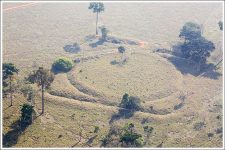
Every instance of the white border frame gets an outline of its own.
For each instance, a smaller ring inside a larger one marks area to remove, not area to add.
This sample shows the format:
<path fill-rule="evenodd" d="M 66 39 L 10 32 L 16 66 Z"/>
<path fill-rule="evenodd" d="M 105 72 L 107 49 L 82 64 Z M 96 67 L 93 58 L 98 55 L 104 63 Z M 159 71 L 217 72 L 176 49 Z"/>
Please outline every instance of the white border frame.
<path fill-rule="evenodd" d="M 0 91 L 1 89 L 1 95 L 0 93 L 1 99 L 0 105 L 1 107 L 1 121 L 0 119 L 1 127 L 1 136 L 0 134 L 1 145 L 0 149 L 10 149 L 14 150 L 22 149 L 20 150 L 37 149 L 81 149 L 125 149 L 186 149 L 190 150 L 195 149 L 210 149 L 208 150 L 217 149 L 224 149 L 224 132 L 224 87 L 224 60 L 225 56 L 224 51 L 224 4 L 225 2 L 223 0 L 215 1 L 173 1 L 175 0 L 169 1 L 171 0 L 165 1 L 166 0 L 160 1 L 128 1 L 119 1 L 115 0 L 117 1 L 100 1 L 98 2 L 111 3 L 128 3 L 126 2 L 133 3 L 177 3 L 222 3 L 223 8 L 223 76 L 222 74 L 223 80 L 223 98 L 222 96 L 223 102 L 223 147 L 221 148 L 200 148 L 202 147 L 196 148 L 68 148 L 46 148 L 48 147 L 42 148 L 3 148 L 3 139 L 2 134 L 3 120 L 2 99 L 3 101 L 2 91 L 2 87 L 1 85 Z M 94 2 L 92 1 L 48 1 L 39 0 L 35 1 L 10 1 L 5 0 L 1 1 L 1 55 L 0 62 L 1 60 L 1 64 L 0 71 L 1 69 L 0 75 L 1 79 L 0 80 L 0 84 L 2 85 L 2 73 L 3 53 L 3 3 L 28 3 L 32 2 L 37 3 L 85 3 Z"/>

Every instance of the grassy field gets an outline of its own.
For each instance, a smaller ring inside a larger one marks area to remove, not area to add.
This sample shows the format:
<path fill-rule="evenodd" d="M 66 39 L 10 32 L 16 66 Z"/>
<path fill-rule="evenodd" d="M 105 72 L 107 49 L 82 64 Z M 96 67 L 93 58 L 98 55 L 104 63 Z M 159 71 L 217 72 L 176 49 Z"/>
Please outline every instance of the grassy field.
<path fill-rule="evenodd" d="M 215 43 L 216 48 L 207 62 L 215 64 L 222 58 L 222 32 L 218 27 L 218 21 L 222 19 L 222 3 L 105 3 L 105 12 L 100 14 L 99 25 L 105 25 L 109 30 L 109 36 L 139 43 L 134 45 L 127 43 L 122 44 L 126 49 L 124 56 L 127 62 L 121 63 L 121 55 L 116 51 L 119 45 L 108 42 L 99 43 L 98 38 L 92 36 L 95 32 L 95 15 L 88 8 L 89 3 L 37 3 L 29 7 L 12 10 L 6 8 L 22 5 L 18 3 L 4 3 L 3 5 L 3 54 L 3 62 L 13 62 L 20 70 L 18 79 L 22 79 L 31 71 L 39 66 L 43 66 L 50 69 L 53 62 L 59 57 L 64 56 L 74 60 L 78 58 L 85 60 L 75 64 L 70 72 L 56 74 L 50 89 L 45 92 L 46 104 L 46 113 L 42 116 L 38 115 L 41 111 L 41 99 L 38 95 L 35 100 L 36 120 L 21 133 L 18 129 L 18 120 L 20 116 L 20 106 L 27 101 L 19 92 L 14 95 L 14 105 L 9 107 L 9 98 L 3 98 L 3 127 L 4 147 L 101 147 L 101 140 L 108 134 L 110 127 L 115 126 L 123 127 L 127 122 L 134 122 L 137 131 L 143 135 L 146 142 L 145 147 L 222 147 L 223 135 L 217 130 L 222 129 L 223 114 L 222 89 L 223 68 L 221 63 L 217 70 L 205 70 L 200 74 L 184 59 L 173 55 L 154 52 L 155 48 L 166 48 L 170 50 L 179 42 L 179 31 L 185 22 L 192 21 L 204 25 L 203 36 Z M 124 116 L 114 117 L 120 113 L 118 106 L 124 93 L 139 97 L 144 110 L 135 112 L 132 116 Z M 77 53 L 69 53 L 64 50 L 65 46 L 71 45 L 76 42 L 81 45 L 81 51 Z M 147 125 L 153 127 L 153 132 L 148 138 L 143 128 Z M 99 131 L 94 133 L 95 127 L 99 127 Z"/>

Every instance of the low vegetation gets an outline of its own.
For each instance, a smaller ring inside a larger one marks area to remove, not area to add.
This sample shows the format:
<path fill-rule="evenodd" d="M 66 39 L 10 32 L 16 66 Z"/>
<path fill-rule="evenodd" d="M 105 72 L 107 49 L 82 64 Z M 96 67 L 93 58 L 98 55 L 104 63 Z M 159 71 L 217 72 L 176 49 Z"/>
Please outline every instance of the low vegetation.
<path fill-rule="evenodd" d="M 141 109 L 140 103 L 140 99 L 138 97 L 130 96 L 126 93 L 125 93 L 122 98 L 122 100 L 120 104 L 120 108 L 121 107 L 131 110 L 135 110 L 137 111 Z"/>
<path fill-rule="evenodd" d="M 21 110 L 21 127 L 24 128 L 32 123 L 32 113 L 34 112 L 33 107 L 35 107 L 29 104 L 23 104 Z"/>
<path fill-rule="evenodd" d="M 60 58 L 59 58 L 53 63 L 52 68 L 55 72 L 67 72 L 71 70 L 74 64 L 73 65 L 73 61 L 68 58 L 62 57 Z"/>
<path fill-rule="evenodd" d="M 114 147 L 123 147 L 127 148 L 134 147 L 222 147 L 223 141 L 222 112 L 223 108 L 222 99 L 222 70 L 215 67 L 216 60 L 210 59 L 214 56 L 220 55 L 218 46 L 221 39 L 223 28 L 223 21 L 217 22 L 219 17 L 215 13 L 209 22 L 202 24 L 191 22 L 184 23 L 191 17 L 185 11 L 189 9 L 197 12 L 201 10 L 206 13 L 217 4 L 203 5 L 207 8 L 197 6 L 193 9 L 195 5 L 185 4 L 182 8 L 160 5 L 161 9 L 148 4 L 141 5 L 131 4 L 124 4 L 122 9 L 117 9 L 117 4 L 106 11 L 104 18 L 99 18 L 99 14 L 104 11 L 104 4 L 100 2 L 91 2 L 88 7 L 96 16 L 96 26 L 91 23 L 92 18 L 84 19 L 83 15 L 88 18 L 88 13 L 87 9 L 82 12 L 81 8 L 87 8 L 87 5 L 79 5 L 82 7 L 70 6 L 77 9 L 71 9 L 66 5 L 61 5 L 56 19 L 44 19 L 53 30 L 49 30 L 40 20 L 39 15 L 34 16 L 35 24 L 31 22 L 30 27 L 36 27 L 35 32 L 26 26 L 25 30 L 21 30 L 31 15 L 26 15 L 25 11 L 14 14 L 26 18 L 23 26 L 18 26 L 18 17 L 4 13 L 4 38 L 6 43 L 4 47 L 5 51 L 3 69 L 3 129 L 3 147 Z M 191 18 L 201 23 L 201 19 L 206 17 L 201 13 Z M 16 32 L 15 37 L 22 35 L 16 41 L 11 39 L 12 31 Z M 41 5 L 37 10 L 48 10 L 49 5 Z M 48 18 L 55 18 L 55 11 L 49 11 Z M 94 27 L 96 28 L 96 34 L 88 36 Z M 130 12 L 132 7 L 144 12 Z M 32 56 L 25 59 L 19 59 L 14 56 L 22 58 L 25 54 Z M 181 41 L 177 44 L 170 44 L 178 40 L 178 32 Z M 143 15 L 154 12 L 153 17 L 148 15 L 142 19 Z M 103 21 L 107 26 L 98 27 Z M 53 46 L 48 51 L 44 50 L 47 46 Z M 47 30 L 46 35 L 39 39 L 39 35 L 45 34 Z M 31 38 L 32 42 L 22 43 Z M 37 42 L 35 46 L 27 44 Z M 33 52 L 27 51 L 27 46 Z M 168 15 L 163 19 L 158 18 Z M 30 64 L 35 60 L 35 65 Z M 64 17 L 65 11 L 68 17 Z M 57 24 L 59 18 L 61 24 Z M 180 31 L 180 25 L 184 25 Z M 82 54 L 79 53 L 82 46 Z M 98 29 L 101 33 L 99 37 Z M 34 35 L 38 39 L 33 39 Z M 203 35 L 203 26 L 205 30 Z"/>

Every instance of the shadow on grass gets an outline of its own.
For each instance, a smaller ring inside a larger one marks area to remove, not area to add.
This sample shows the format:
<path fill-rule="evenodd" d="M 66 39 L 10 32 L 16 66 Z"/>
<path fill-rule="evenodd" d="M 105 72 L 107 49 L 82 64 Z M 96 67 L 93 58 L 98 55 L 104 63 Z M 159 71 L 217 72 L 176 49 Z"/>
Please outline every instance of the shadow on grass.
<path fill-rule="evenodd" d="M 5 134 L 3 134 L 3 147 L 11 147 L 15 145 L 16 144 L 17 144 L 18 139 L 23 132 L 28 126 L 21 126 L 21 124 L 20 120 L 15 121 L 14 123 L 12 123 L 10 127 L 13 129 Z"/>
<path fill-rule="evenodd" d="M 127 119 L 133 116 L 135 111 L 136 110 L 130 110 L 121 108 L 120 110 L 119 108 L 119 112 L 116 114 L 112 115 L 111 119 L 110 119 L 109 123 L 111 123 L 117 120 L 122 119 Z"/>
<path fill-rule="evenodd" d="M 95 48 L 100 45 L 105 44 L 103 43 L 107 41 L 106 40 L 100 39 L 96 42 L 92 43 L 89 44 L 90 47 Z"/>
<path fill-rule="evenodd" d="M 71 45 L 70 44 L 66 45 L 63 47 L 64 51 L 71 53 L 77 53 L 81 51 L 79 50 L 81 50 L 79 45 L 76 43 L 75 43 Z"/>
<path fill-rule="evenodd" d="M 9 131 L 5 134 L 3 134 L 3 147 L 11 147 L 15 145 L 16 144 L 17 144 L 18 139 L 29 126 L 30 125 L 32 124 L 24 125 L 22 124 L 19 118 L 17 121 L 13 122 L 10 126 L 11 129 L 13 129 Z M 34 115 L 33 121 L 39 117 L 40 115 L 41 117 L 41 114 L 37 115 L 36 113 L 35 116 Z"/>
<path fill-rule="evenodd" d="M 206 64 L 202 67 L 200 71 L 196 71 L 198 70 L 194 67 L 194 64 L 190 64 L 188 61 L 188 60 L 177 57 L 174 57 L 172 56 L 167 58 L 176 68 L 178 70 L 183 74 L 185 75 L 186 74 L 190 74 L 196 77 L 200 75 L 201 76 L 206 77 L 212 79 L 218 79 L 221 75 L 222 77 L 222 74 L 216 71 L 216 69 L 214 65 L 215 64 Z"/>
<path fill-rule="evenodd" d="M 92 136 L 91 138 L 87 139 L 89 140 L 85 143 L 90 146 L 96 138 L 98 136 L 96 135 Z"/>

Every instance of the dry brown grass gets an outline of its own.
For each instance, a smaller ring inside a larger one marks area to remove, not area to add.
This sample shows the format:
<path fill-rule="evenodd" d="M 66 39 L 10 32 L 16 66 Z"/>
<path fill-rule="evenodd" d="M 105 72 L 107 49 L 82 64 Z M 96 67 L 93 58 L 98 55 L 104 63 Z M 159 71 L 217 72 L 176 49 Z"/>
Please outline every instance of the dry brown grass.
<path fill-rule="evenodd" d="M 215 43 L 221 42 L 222 33 L 219 29 L 217 23 L 222 17 L 221 11 L 223 7 L 218 3 L 161 3 L 140 3 L 136 4 L 126 3 L 105 3 L 106 11 L 100 15 L 100 24 L 104 24 L 110 31 L 110 35 L 126 39 L 130 39 L 140 42 L 136 46 L 124 44 L 127 50 L 125 56 L 129 58 L 124 65 L 111 65 L 110 62 L 115 59 L 120 61 L 120 56 L 117 52 L 118 45 L 106 42 L 93 48 L 88 45 L 94 41 L 84 41 L 85 37 L 94 32 L 95 26 L 94 22 L 95 16 L 87 9 L 88 4 L 40 3 L 29 8 L 5 12 L 3 14 L 3 62 L 14 62 L 20 70 L 19 78 L 22 78 L 35 68 L 35 64 L 49 68 L 54 60 L 60 56 L 68 57 L 73 59 L 83 57 L 92 58 L 75 66 L 68 74 L 57 74 L 50 90 L 46 91 L 46 114 L 37 118 L 34 123 L 25 130 L 18 138 L 18 142 L 11 146 L 16 147 L 100 147 L 102 138 L 107 134 L 111 124 L 116 124 L 122 127 L 128 122 L 134 122 L 140 132 L 144 135 L 143 126 L 148 125 L 155 128 L 149 139 L 145 139 L 147 143 L 146 147 L 155 147 L 163 141 L 163 147 L 222 147 L 222 141 L 221 134 L 217 134 L 215 130 L 222 127 L 222 68 L 199 76 L 194 75 L 190 66 L 178 58 L 174 61 L 152 52 L 155 48 L 170 48 L 174 42 L 178 41 L 179 30 L 186 21 L 193 21 L 204 25 L 204 36 Z M 118 105 L 122 96 L 126 92 L 130 95 L 139 96 L 146 111 L 152 106 L 157 113 L 147 112 L 135 112 L 133 116 L 119 119 L 109 123 L 113 116 L 118 113 Z M 8 108 L 8 99 L 3 99 L 3 133 L 5 134 L 12 130 L 11 124 L 19 118 L 19 108 L 25 101 L 21 95 L 17 95 L 14 107 Z M 82 43 L 81 52 L 77 54 L 68 53 L 63 50 L 64 46 L 75 42 Z M 221 57 L 220 45 L 218 45 L 208 61 L 215 64 Z M 95 137 L 94 126 L 100 126 L 100 131 L 92 143 L 89 138 Z M 182 106 L 175 110 L 175 106 L 181 103 L 180 96 L 186 96 Z M 205 126 L 199 130 L 194 130 L 195 125 L 204 122 Z M 40 112 L 40 97 L 37 97 L 36 109 Z M 4 3 L 3 8 L 14 5 Z M 213 133 L 213 137 L 209 138 L 207 133 Z M 176 66 L 178 62 L 183 67 Z M 81 139 L 79 142 L 81 130 Z M 85 92 L 80 88 L 84 88 Z"/>

